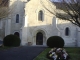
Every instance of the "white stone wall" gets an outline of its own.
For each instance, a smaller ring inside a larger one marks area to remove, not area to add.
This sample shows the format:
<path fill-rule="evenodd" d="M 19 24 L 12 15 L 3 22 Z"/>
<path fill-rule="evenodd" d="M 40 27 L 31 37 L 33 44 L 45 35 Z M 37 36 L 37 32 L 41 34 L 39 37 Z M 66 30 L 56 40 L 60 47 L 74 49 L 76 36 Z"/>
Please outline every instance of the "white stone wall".
<path fill-rule="evenodd" d="M 5 36 L 9 35 L 10 33 L 11 35 L 11 19 L 9 17 L 8 20 L 5 20 Z"/>
<path fill-rule="evenodd" d="M 12 10 L 10 15 L 11 21 L 11 31 L 10 29 L 11 33 L 12 34 L 13 34 L 18 31 L 20 34 L 20 30 L 23 24 L 24 13 L 25 11 L 24 12 L 25 3 L 21 0 L 10 0 L 10 9 Z M 19 23 L 16 23 L 16 14 L 19 14 Z M 14 28 L 13 29 L 13 27 L 14 27 Z"/>
<path fill-rule="evenodd" d="M 27 23 L 28 21 L 27 25 L 28 23 L 27 30 L 27 34 L 28 32 L 27 39 L 27 43 L 30 42 L 34 45 L 36 45 L 36 35 L 38 32 L 42 32 L 44 36 L 43 40 L 44 38 L 43 43 L 43 45 L 47 45 L 46 44 L 47 39 L 51 36 L 56 35 L 55 33 L 54 35 L 53 28 L 53 23 L 52 25 L 53 18 L 53 14 L 52 14 L 45 9 L 42 4 L 40 0 L 32 0 L 28 2 L 25 7 L 25 13 L 28 17 L 28 19 Z M 38 18 L 38 14 L 40 10 L 42 10 L 44 14 L 44 21 L 39 21 Z M 47 2 L 46 0 L 42 1 L 46 3 L 45 7 L 47 4 L 47 8 L 49 8 L 50 7 Z M 55 9 L 55 6 L 52 7 Z"/>
<path fill-rule="evenodd" d="M 77 38 L 76 36 L 77 41 L 76 42 L 78 43 L 76 43 L 79 48 L 80 46 L 80 27 L 77 27 Z"/>
<path fill-rule="evenodd" d="M 5 20 L 7 19 L 2 19 L 1 22 L 1 26 L 2 24 L 0 31 L 0 40 L 3 41 L 3 39 L 5 36 Z"/>
<path fill-rule="evenodd" d="M 58 20 L 58 27 L 60 31 L 60 36 L 64 39 L 65 43 L 65 46 L 76 46 L 77 41 L 76 43 L 77 38 L 76 40 L 77 35 L 77 33 L 76 35 L 77 30 L 75 26 L 75 25 L 72 24 L 68 21 L 62 20 Z M 65 30 L 67 26 L 69 29 L 69 36 L 66 36 L 65 34 Z"/>

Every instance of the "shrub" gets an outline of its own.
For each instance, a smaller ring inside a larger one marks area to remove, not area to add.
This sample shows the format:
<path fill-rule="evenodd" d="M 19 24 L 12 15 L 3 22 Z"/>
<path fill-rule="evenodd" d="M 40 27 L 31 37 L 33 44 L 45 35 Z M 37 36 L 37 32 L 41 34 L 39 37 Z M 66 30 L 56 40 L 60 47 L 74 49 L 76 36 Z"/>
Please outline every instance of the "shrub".
<path fill-rule="evenodd" d="M 5 38 L 4 36 L 3 43 L 4 46 L 15 47 L 20 46 L 20 41 L 21 41 L 19 37 L 15 35 L 11 35 L 13 34 L 9 35 L 8 34 Z"/>
<path fill-rule="evenodd" d="M 47 42 L 47 46 L 52 48 L 55 47 L 59 47 L 57 48 L 62 47 L 64 46 L 64 41 L 61 37 L 57 36 L 53 36 L 49 38 L 48 38 Z"/>

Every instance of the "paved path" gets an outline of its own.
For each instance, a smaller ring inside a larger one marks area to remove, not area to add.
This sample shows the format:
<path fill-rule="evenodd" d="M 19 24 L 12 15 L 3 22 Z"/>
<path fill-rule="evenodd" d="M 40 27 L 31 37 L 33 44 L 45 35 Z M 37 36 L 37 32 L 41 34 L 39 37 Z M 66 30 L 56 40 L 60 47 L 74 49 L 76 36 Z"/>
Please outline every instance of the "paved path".
<path fill-rule="evenodd" d="M 0 50 L 0 60 L 32 60 L 46 48 L 47 47 L 42 47 L 38 46 L 40 47 L 36 46 L 24 46 L 26 47 L 13 48 L 12 48 L 5 50 Z"/>
<path fill-rule="evenodd" d="M 2 45 L 3 41 L 0 41 L 0 47 Z"/>

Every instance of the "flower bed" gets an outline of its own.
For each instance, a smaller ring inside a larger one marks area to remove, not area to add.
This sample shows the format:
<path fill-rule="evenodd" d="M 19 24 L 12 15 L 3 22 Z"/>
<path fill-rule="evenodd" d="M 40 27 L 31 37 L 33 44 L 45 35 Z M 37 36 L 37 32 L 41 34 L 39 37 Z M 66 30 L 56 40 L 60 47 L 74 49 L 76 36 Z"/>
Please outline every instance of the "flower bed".
<path fill-rule="evenodd" d="M 47 57 L 48 59 L 57 60 L 69 60 L 70 56 L 69 58 L 69 55 L 64 48 L 53 48 L 48 52 Z"/>

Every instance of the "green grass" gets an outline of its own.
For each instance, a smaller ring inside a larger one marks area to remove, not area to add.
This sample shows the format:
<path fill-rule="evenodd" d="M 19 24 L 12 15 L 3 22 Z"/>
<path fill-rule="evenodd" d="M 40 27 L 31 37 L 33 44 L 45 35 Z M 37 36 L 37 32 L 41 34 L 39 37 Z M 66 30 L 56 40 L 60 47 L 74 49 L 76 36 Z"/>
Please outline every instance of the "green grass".
<path fill-rule="evenodd" d="M 67 47 L 65 48 L 67 52 L 70 56 L 70 60 L 80 60 L 80 48 L 76 47 Z M 48 51 L 50 51 L 51 48 L 46 48 L 43 52 L 38 55 L 34 60 L 50 60 L 46 58 L 46 53 L 47 55 Z"/>
<path fill-rule="evenodd" d="M 0 46 L 0 50 L 5 50 L 11 48 L 13 47 L 9 47 L 5 46 L 4 47 Z"/>

